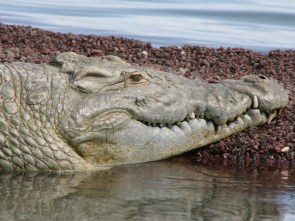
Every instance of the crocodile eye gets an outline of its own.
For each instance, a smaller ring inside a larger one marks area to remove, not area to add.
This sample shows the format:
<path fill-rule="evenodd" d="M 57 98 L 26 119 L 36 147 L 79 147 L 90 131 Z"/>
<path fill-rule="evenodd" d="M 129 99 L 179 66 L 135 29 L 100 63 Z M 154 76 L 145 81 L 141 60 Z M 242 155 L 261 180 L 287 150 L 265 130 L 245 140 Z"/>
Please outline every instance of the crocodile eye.
<path fill-rule="evenodd" d="M 139 81 L 143 80 L 144 77 L 140 74 L 133 74 L 135 75 L 131 75 L 129 78 L 130 80 L 136 83 L 141 82 Z"/>
<path fill-rule="evenodd" d="M 124 73 L 124 85 L 127 86 L 138 86 L 143 85 L 148 82 L 147 81 L 146 77 L 143 74 L 138 71 L 133 71 L 135 72 Z"/>

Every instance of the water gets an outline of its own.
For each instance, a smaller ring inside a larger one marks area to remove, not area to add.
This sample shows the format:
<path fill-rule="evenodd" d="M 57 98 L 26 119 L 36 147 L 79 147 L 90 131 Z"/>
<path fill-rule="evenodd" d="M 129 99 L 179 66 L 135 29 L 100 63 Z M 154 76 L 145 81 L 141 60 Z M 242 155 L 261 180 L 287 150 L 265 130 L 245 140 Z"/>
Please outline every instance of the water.
<path fill-rule="evenodd" d="M 191 164 L 187 159 L 180 157 L 174 159 L 149 163 L 123 166 L 104 171 L 92 173 L 82 173 L 58 175 L 42 173 L 10 174 L 0 174 L 0 220 L 113 220 L 170 220 L 236 220 L 295 220 L 295 185 L 294 174 L 287 171 L 276 172 L 255 170 L 243 173 L 239 170 L 229 171 Z"/>
<path fill-rule="evenodd" d="M 49 1 L 33 0 L 12 0 L 8 1 L 0 0 L 0 23 L 28 25 L 65 33 L 70 32 L 79 34 L 114 35 L 138 39 L 152 43 L 155 47 L 173 45 L 180 46 L 186 44 L 217 47 L 242 47 L 259 51 L 266 52 L 272 49 L 295 49 L 295 0 L 226 0 L 222 1 L 214 0 L 186 0 L 182 1 L 170 0 L 151 1 L 137 0 L 110 0 L 106 1 L 98 0 L 53 0 Z"/>

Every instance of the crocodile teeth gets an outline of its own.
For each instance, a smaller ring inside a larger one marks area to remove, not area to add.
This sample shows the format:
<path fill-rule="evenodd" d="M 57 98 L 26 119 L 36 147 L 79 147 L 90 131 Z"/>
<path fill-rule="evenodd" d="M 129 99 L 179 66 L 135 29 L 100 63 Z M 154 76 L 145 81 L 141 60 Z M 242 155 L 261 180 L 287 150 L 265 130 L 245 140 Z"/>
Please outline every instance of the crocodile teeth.
<path fill-rule="evenodd" d="M 164 124 L 160 123 L 159 126 L 161 128 L 165 126 Z"/>
<path fill-rule="evenodd" d="M 272 113 L 268 116 L 267 123 L 270 124 L 273 119 L 277 116 L 277 111 L 275 110 L 274 109 L 273 113 Z"/>
<path fill-rule="evenodd" d="M 256 95 L 254 95 L 253 102 L 253 108 L 256 109 L 258 108 L 258 100 Z"/>
<path fill-rule="evenodd" d="M 196 117 L 194 112 L 192 112 L 189 117 L 190 119 L 194 119 Z"/>
<path fill-rule="evenodd" d="M 215 132 L 218 133 L 221 131 L 222 127 L 223 126 L 217 125 L 219 126 L 215 126 Z"/>

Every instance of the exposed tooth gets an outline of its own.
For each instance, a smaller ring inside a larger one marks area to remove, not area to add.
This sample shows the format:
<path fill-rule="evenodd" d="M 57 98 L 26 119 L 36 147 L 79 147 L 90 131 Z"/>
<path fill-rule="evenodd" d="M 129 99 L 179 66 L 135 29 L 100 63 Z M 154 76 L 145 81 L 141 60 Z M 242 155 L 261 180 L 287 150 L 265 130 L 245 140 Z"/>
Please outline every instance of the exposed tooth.
<path fill-rule="evenodd" d="M 183 123 L 182 121 L 180 128 L 184 131 L 192 130 L 191 129 L 189 125 L 185 120 Z"/>
<path fill-rule="evenodd" d="M 169 124 L 166 126 L 170 129 L 172 126 L 173 125 Z"/>
<path fill-rule="evenodd" d="M 214 125 L 214 123 L 210 121 L 208 121 L 206 125 L 207 125 L 208 130 L 213 132 L 215 130 Z"/>
<path fill-rule="evenodd" d="M 156 123 L 152 123 L 152 126 L 155 127 L 158 125 Z"/>
<path fill-rule="evenodd" d="M 244 122 L 251 122 L 252 121 L 251 117 L 247 114 L 243 115 L 241 117 Z"/>
<path fill-rule="evenodd" d="M 149 126 L 151 126 L 151 123 L 149 122 L 146 124 Z"/>
<path fill-rule="evenodd" d="M 262 122 L 266 122 L 267 121 L 267 117 L 265 113 L 263 112 L 261 112 L 261 120 Z"/>
<path fill-rule="evenodd" d="M 194 112 L 192 112 L 189 117 L 191 118 L 189 119 L 194 119 L 196 117 Z"/>
<path fill-rule="evenodd" d="M 270 124 L 273 119 L 277 116 L 277 112 L 275 109 L 274 112 L 269 115 L 267 121 L 268 124 Z"/>
<path fill-rule="evenodd" d="M 159 126 L 160 128 L 164 127 L 164 124 L 160 123 Z"/>
<path fill-rule="evenodd" d="M 218 133 L 221 131 L 222 127 L 223 126 L 215 126 L 215 132 Z"/>
<path fill-rule="evenodd" d="M 201 119 L 194 119 L 192 120 L 191 120 L 188 122 L 190 127 L 193 129 L 198 127 L 199 125 L 199 120 Z"/>
<path fill-rule="evenodd" d="M 177 122 L 176 124 L 179 128 L 181 126 L 181 122 Z"/>
<path fill-rule="evenodd" d="M 178 134 L 180 133 L 184 133 L 183 132 L 178 126 L 174 125 L 171 127 L 171 130 Z"/>
<path fill-rule="evenodd" d="M 258 100 L 256 95 L 254 95 L 253 102 L 253 108 L 257 109 L 258 107 Z"/>
<path fill-rule="evenodd" d="M 203 114 L 200 114 L 200 118 L 202 118 L 203 120 L 204 116 L 204 112 Z"/>
<path fill-rule="evenodd" d="M 242 121 L 241 117 L 238 117 L 236 120 L 236 121 L 238 125 L 243 123 L 243 119 Z"/>
<path fill-rule="evenodd" d="M 249 116 L 255 121 L 259 121 L 260 119 L 261 113 L 260 115 L 260 110 L 258 109 L 250 109 L 248 113 Z"/>

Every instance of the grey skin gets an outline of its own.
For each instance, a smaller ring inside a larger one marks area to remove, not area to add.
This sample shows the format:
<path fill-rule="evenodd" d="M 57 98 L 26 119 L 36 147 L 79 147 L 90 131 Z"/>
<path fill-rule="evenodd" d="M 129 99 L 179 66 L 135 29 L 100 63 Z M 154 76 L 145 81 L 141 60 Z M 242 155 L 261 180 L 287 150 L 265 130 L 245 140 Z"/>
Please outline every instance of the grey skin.
<path fill-rule="evenodd" d="M 70 52 L 59 54 L 50 64 L 13 63 L 0 65 L 1 82 L 0 93 L 1 100 L 0 125 L 0 170 L 95 170 L 121 164 L 145 162 L 168 158 L 222 139 L 236 132 L 241 131 L 250 126 L 255 126 L 265 123 L 269 123 L 288 102 L 288 93 L 275 81 L 263 76 L 247 76 L 237 80 L 225 80 L 217 84 L 209 84 L 199 79 L 190 80 L 180 76 L 145 67 L 133 66 L 114 56 L 108 56 L 100 58 L 89 58 Z"/>

